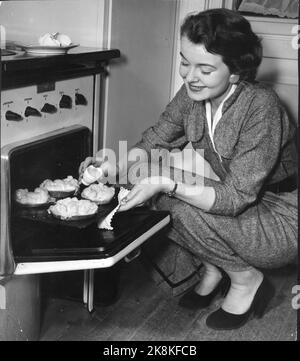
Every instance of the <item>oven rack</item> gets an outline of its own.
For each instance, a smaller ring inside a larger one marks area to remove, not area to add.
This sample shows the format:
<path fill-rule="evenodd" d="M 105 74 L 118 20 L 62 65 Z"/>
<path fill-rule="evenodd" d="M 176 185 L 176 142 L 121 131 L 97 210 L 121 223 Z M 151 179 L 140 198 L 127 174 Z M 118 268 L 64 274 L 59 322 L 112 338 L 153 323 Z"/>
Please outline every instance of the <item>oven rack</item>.
<path fill-rule="evenodd" d="M 138 238 L 161 221 L 169 217 L 168 211 L 159 211 L 151 210 L 146 207 L 140 207 L 124 212 L 116 213 L 112 222 L 114 230 L 104 230 L 97 227 L 98 222 L 110 213 L 117 203 L 117 198 L 114 201 L 107 205 L 99 207 L 99 212 L 94 218 L 77 221 L 68 221 L 57 219 L 47 212 L 47 209 L 22 209 L 15 213 L 14 222 L 14 232 L 22 232 L 23 236 L 18 238 L 19 242 L 14 245 L 14 254 L 16 262 L 40 262 L 78 260 L 83 258 L 88 259 L 95 259 L 108 258 L 115 255 L 132 242 Z"/>

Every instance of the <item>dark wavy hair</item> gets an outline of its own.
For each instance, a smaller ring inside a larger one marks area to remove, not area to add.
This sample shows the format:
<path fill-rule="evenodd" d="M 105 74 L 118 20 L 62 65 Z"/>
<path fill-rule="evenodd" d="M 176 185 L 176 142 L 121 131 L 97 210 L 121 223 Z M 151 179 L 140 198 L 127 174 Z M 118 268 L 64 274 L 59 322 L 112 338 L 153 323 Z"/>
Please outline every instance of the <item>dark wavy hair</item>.
<path fill-rule="evenodd" d="M 238 12 L 226 9 L 211 9 L 209 10 L 187 16 L 181 26 L 180 36 L 186 36 L 193 44 L 203 44 L 208 52 L 222 56 L 223 61 L 228 67 L 232 74 L 238 74 L 241 80 L 254 81 L 256 76 L 257 71 L 262 59 L 262 49 L 261 42 L 257 35 L 252 31 L 250 23 L 241 15 Z"/>

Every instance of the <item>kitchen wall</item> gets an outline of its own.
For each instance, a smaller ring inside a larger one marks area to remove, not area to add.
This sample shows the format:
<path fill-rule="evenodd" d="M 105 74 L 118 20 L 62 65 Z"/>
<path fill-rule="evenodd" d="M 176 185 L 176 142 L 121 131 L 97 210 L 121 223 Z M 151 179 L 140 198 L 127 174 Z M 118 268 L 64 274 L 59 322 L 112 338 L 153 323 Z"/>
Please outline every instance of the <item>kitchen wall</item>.
<path fill-rule="evenodd" d="M 38 44 L 38 37 L 48 32 L 60 32 L 69 35 L 74 43 L 78 43 L 83 46 L 102 46 L 103 42 L 104 10 L 105 0 L 52 0 L 30 1 L 2 1 L 0 8 L 0 24 L 5 28 L 7 40 L 21 42 L 25 44 Z"/>
<path fill-rule="evenodd" d="M 121 59 L 113 63 L 110 67 L 110 72 L 107 96 L 107 111 L 104 131 L 105 145 L 117 151 L 119 140 L 128 140 L 128 146 L 131 146 L 140 139 L 142 131 L 155 123 L 169 101 L 171 89 L 171 83 L 173 63 L 173 57 L 174 35 L 177 0 L 112 0 L 111 9 L 110 43 L 111 47 L 120 49 L 122 55 Z"/>
<path fill-rule="evenodd" d="M 280 97 L 288 112 L 291 119 L 298 124 L 298 105 L 299 101 L 298 94 L 298 47 L 294 45 L 298 27 L 296 19 L 284 19 L 265 17 L 248 17 L 253 29 L 262 40 L 263 50 L 263 60 L 258 72 L 258 79 L 268 84 L 273 87 Z"/>

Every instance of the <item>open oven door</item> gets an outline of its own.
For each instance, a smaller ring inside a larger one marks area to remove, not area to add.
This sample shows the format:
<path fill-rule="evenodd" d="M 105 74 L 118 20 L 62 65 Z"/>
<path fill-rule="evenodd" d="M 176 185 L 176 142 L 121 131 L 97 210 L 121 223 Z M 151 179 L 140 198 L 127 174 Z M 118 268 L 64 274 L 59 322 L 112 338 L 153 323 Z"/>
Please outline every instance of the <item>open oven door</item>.
<path fill-rule="evenodd" d="M 114 230 L 110 231 L 98 229 L 97 224 L 100 218 L 108 214 L 115 205 L 116 199 L 110 204 L 105 206 L 99 206 L 98 214 L 93 218 L 77 221 L 65 221 L 57 219 L 47 212 L 47 207 L 34 208 L 22 207 L 14 201 L 15 190 L 25 188 L 32 190 L 39 186 L 45 179 L 62 179 L 70 175 L 77 179 L 79 163 L 92 153 L 91 131 L 87 128 L 82 126 L 73 126 L 27 140 L 25 144 L 20 142 L 8 145 L 1 149 L 1 210 L 0 275 L 7 275 L 12 274 L 19 275 L 90 269 L 109 267 L 125 257 L 153 235 L 169 223 L 170 217 L 167 212 L 152 211 L 145 208 L 140 208 L 127 212 L 122 212 L 114 217 Z"/>

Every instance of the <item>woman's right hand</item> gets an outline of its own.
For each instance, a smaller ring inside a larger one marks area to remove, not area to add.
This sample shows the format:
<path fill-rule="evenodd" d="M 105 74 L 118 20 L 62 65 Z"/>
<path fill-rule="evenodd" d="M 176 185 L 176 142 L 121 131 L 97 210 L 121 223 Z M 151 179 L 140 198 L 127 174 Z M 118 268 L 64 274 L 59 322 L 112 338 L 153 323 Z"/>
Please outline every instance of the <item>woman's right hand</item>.
<path fill-rule="evenodd" d="M 96 167 L 100 167 L 103 173 L 103 176 L 108 178 L 108 180 L 114 178 L 118 173 L 118 168 L 117 164 L 114 164 L 108 161 L 109 160 L 104 160 L 97 155 L 93 157 L 88 157 L 80 164 L 79 171 L 79 181 L 81 181 L 83 177 L 84 172 L 88 166 L 92 165 Z"/>
<path fill-rule="evenodd" d="M 81 163 L 79 167 L 78 174 L 79 172 L 79 183 L 82 180 L 83 176 L 84 173 L 87 167 L 91 165 L 98 166 L 102 165 L 101 164 L 101 163 L 97 165 L 96 157 L 93 157 L 89 156 L 82 162 Z"/>

